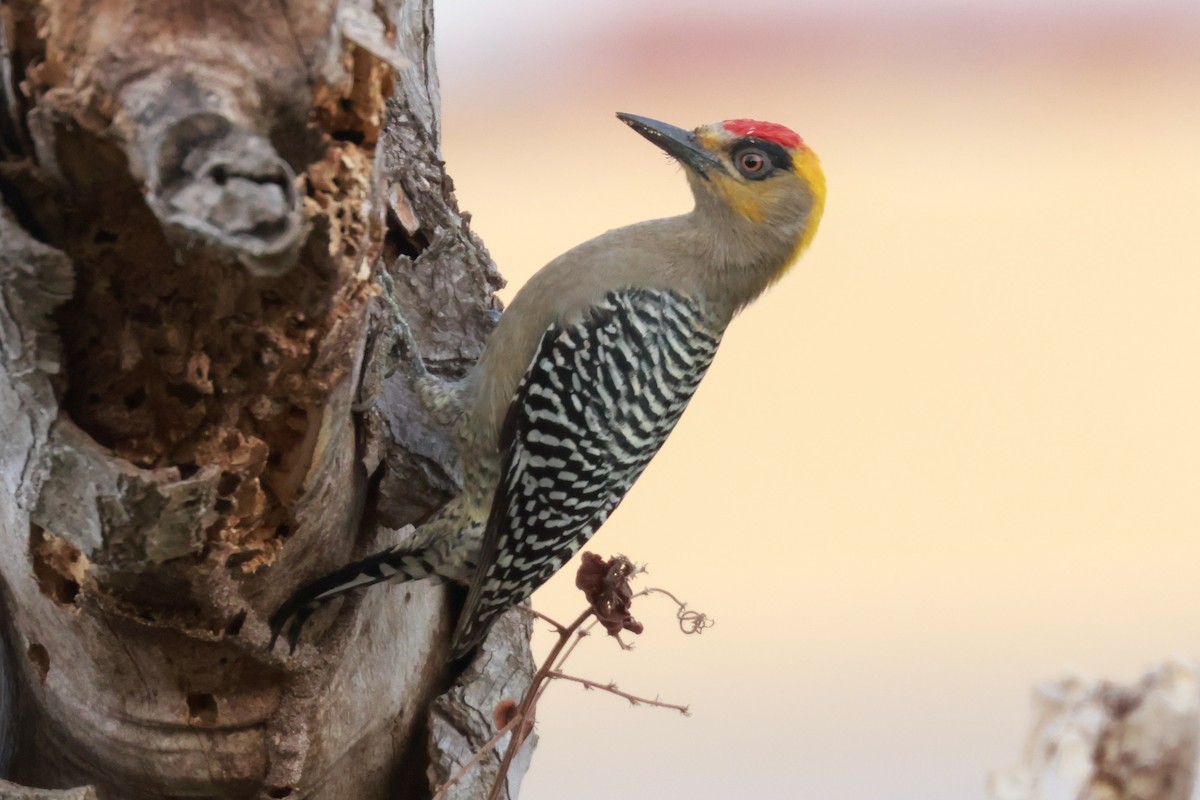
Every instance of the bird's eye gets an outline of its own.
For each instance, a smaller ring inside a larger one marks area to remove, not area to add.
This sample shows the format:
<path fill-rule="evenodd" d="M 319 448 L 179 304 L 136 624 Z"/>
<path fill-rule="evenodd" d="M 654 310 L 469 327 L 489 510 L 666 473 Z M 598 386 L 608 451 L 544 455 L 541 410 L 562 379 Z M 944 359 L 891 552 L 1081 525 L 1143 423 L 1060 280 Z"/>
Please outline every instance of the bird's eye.
<path fill-rule="evenodd" d="M 765 153 L 756 149 L 746 149 L 738 153 L 735 158 L 736 167 L 746 178 L 760 178 L 765 176 L 769 170 L 770 163 Z"/>

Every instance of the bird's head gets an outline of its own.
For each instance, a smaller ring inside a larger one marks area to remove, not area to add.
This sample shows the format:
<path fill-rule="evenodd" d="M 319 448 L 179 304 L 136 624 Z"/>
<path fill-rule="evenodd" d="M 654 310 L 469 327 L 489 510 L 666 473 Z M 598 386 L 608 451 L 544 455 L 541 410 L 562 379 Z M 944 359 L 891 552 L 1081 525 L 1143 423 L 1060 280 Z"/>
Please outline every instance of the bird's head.
<path fill-rule="evenodd" d="M 750 250 L 756 237 L 778 241 L 785 247 L 770 279 L 780 277 L 814 238 L 823 210 L 825 197 L 825 179 L 818 158 L 795 132 L 780 124 L 744 119 L 715 122 L 690 131 L 648 118 L 619 112 L 618 117 L 683 165 L 696 199 L 698 212 L 730 221 Z"/>

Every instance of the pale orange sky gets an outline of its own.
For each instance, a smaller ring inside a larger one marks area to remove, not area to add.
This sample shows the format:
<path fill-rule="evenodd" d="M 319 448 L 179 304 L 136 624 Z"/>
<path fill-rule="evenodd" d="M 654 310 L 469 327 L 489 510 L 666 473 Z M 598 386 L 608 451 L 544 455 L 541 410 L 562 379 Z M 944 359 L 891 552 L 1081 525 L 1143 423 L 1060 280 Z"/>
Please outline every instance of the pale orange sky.
<path fill-rule="evenodd" d="M 553 255 L 610 227 L 687 210 L 690 200 L 679 170 L 611 116 L 621 109 L 687 126 L 748 115 L 790 124 L 820 153 L 829 181 L 829 209 L 811 252 L 771 293 L 736 320 L 708 377 L 670 442 L 589 549 L 651 563 L 649 583 L 669 588 L 718 620 L 701 638 L 680 635 L 665 601 L 642 600 L 635 613 L 648 627 L 630 654 L 599 638 L 580 649 L 573 672 L 694 707 L 688 719 L 568 685 L 553 686 L 539 713 L 540 743 L 522 800 L 768 797 L 910 800 L 982 799 L 987 772 L 1015 762 L 1028 724 L 1030 687 L 1070 668 L 1128 680 L 1173 653 L 1200 657 L 1200 492 L 1200 147 L 1200 17 L 1184 4 L 1057 6 L 1054 22 L 998 10 L 995 32 L 985 26 L 990 6 L 974 3 L 969 24 L 932 4 L 907 13 L 900 43 L 864 4 L 848 25 L 823 11 L 818 31 L 777 4 L 740 4 L 736 26 L 701 9 L 677 30 L 667 24 L 679 3 L 589 4 L 579 12 L 595 33 L 524 1 L 488 46 L 456 11 L 439 18 L 446 157 L 462 203 L 513 288 Z M 566 619 L 582 608 L 570 566 L 533 598 L 538 610 Z M 809 48 L 782 47 L 791 32 Z"/>

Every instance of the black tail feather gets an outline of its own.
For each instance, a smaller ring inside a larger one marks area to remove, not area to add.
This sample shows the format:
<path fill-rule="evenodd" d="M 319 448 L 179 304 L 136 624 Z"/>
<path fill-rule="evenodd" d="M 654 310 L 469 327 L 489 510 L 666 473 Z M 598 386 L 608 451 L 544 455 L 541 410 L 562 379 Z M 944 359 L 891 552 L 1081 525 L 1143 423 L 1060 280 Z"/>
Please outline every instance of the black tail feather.
<path fill-rule="evenodd" d="M 281 633 L 289 644 L 290 652 L 294 652 L 303 626 L 315 611 L 323 604 L 339 596 L 386 581 L 401 582 L 436 577 L 432 567 L 425 557 L 426 550 L 397 549 L 384 551 L 336 570 L 301 587 L 269 618 L 271 637 L 268 649 L 272 651 Z"/>

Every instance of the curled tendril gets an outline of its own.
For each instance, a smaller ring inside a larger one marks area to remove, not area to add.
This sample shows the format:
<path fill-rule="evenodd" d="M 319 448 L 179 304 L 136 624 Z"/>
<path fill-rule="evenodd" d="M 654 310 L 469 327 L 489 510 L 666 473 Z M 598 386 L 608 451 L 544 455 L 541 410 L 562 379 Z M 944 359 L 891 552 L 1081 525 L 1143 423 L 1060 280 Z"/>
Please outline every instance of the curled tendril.
<path fill-rule="evenodd" d="M 702 612 L 692 611 L 682 607 L 677 611 L 677 616 L 681 631 L 685 634 L 701 634 L 703 630 L 713 626 L 715 622 Z"/>

